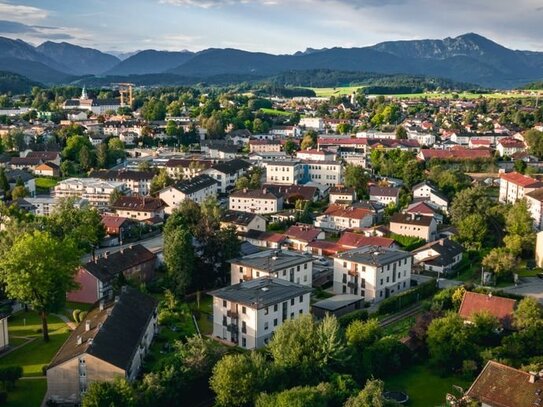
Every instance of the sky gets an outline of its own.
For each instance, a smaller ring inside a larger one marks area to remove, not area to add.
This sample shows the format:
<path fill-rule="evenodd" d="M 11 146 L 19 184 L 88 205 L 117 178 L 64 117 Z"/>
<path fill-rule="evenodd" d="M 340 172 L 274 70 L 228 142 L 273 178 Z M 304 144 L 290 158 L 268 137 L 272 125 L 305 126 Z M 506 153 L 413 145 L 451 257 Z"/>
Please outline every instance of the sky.
<path fill-rule="evenodd" d="M 454 37 L 469 32 L 478 33 L 510 48 L 543 51 L 543 0 L 266 0 L 0 0 L 0 36 L 22 39 L 36 45 L 48 40 L 57 42 L 64 41 L 105 51 L 126 52 L 147 49 L 199 51 L 208 48 L 234 48 L 278 54 L 285 54 L 312 48 L 365 46 L 392 40 Z"/>

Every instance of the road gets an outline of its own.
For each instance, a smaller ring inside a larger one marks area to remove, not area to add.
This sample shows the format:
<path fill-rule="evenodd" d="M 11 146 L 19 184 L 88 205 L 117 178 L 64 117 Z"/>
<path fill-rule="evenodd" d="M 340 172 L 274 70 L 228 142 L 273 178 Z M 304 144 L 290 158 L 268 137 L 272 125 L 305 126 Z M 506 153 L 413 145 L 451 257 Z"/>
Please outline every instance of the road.
<path fill-rule="evenodd" d="M 518 285 L 509 287 L 503 289 L 503 291 L 508 293 L 525 296 L 530 296 L 535 298 L 541 303 L 543 303 L 543 280 L 539 278 L 535 277 L 523 277 Z"/>
<path fill-rule="evenodd" d="M 95 255 L 98 256 L 103 254 L 106 252 L 113 253 L 136 244 L 141 244 L 149 250 L 156 253 L 162 252 L 164 242 L 163 238 L 163 234 L 159 234 L 159 235 L 143 240 L 122 245 L 123 246 L 116 246 L 103 248 L 96 250 Z M 91 255 L 87 253 L 82 259 L 85 263 L 91 260 Z"/>

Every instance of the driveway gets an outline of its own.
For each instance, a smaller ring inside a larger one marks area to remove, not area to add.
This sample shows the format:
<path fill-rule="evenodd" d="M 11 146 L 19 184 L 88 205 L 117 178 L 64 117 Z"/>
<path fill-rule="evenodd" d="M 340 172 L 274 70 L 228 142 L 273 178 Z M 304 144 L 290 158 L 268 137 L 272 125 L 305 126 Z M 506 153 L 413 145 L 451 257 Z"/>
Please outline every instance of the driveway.
<path fill-rule="evenodd" d="M 524 277 L 518 285 L 509 287 L 503 289 L 503 291 L 508 293 L 525 296 L 530 296 L 535 298 L 541 303 L 543 303 L 543 280 L 536 277 Z"/>

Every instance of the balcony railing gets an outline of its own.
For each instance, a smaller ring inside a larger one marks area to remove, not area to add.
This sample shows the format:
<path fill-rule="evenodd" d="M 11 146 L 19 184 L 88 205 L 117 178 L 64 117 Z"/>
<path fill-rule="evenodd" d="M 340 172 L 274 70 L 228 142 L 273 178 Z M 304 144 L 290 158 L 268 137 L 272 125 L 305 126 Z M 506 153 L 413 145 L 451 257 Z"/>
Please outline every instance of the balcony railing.
<path fill-rule="evenodd" d="M 348 274 L 351 276 L 356 276 L 354 277 L 358 276 L 358 270 L 357 272 L 354 268 L 349 270 L 348 269 Z"/>
<path fill-rule="evenodd" d="M 233 310 L 227 310 L 227 316 L 231 318 L 238 318 L 239 315 L 237 311 Z"/>

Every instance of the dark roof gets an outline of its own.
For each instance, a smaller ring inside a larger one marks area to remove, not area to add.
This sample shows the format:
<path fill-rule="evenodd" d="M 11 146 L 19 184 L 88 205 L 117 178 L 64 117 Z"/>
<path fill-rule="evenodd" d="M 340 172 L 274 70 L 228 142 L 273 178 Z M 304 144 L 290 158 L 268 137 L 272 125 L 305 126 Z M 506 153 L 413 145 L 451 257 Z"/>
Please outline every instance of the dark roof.
<path fill-rule="evenodd" d="M 274 199 L 276 200 L 280 198 L 278 195 L 264 188 L 265 189 L 259 189 L 249 190 L 245 189 L 236 191 L 230 194 L 230 198 L 242 198 L 265 199 Z"/>
<path fill-rule="evenodd" d="M 226 174 L 233 174 L 241 170 L 250 168 L 251 164 L 243 160 L 239 159 L 235 159 L 221 163 L 215 164 L 210 168 Z"/>
<path fill-rule="evenodd" d="M 82 267 L 102 282 L 106 282 L 110 281 L 124 271 L 143 263 L 145 263 L 156 259 L 156 255 L 140 244 L 135 245 L 121 250 L 87 263 Z"/>
<path fill-rule="evenodd" d="M 261 278 L 229 286 L 209 293 L 211 295 L 225 300 L 243 304 L 252 308 L 261 309 L 311 292 L 312 288 L 293 283 L 282 279 Z"/>
<path fill-rule="evenodd" d="M 185 180 L 183 180 L 173 185 L 172 187 L 188 195 L 206 188 L 219 183 L 209 176 L 204 174 Z"/>
<path fill-rule="evenodd" d="M 222 222 L 229 223 L 246 226 L 258 215 L 254 213 L 236 211 L 230 210 L 226 210 L 222 218 Z"/>
<path fill-rule="evenodd" d="M 413 251 L 414 254 L 426 250 L 431 249 L 437 252 L 438 256 L 429 260 L 424 261 L 426 264 L 433 265 L 440 267 L 446 266 L 452 264 L 454 261 L 454 257 L 455 257 L 463 252 L 462 246 L 458 243 L 449 239 L 441 239 L 436 241 L 428 243 L 421 247 Z"/>
<path fill-rule="evenodd" d="M 370 197 L 373 196 L 378 196 L 397 197 L 399 194 L 400 190 L 399 188 L 389 187 L 385 187 L 371 186 L 370 189 L 369 193 Z"/>
<path fill-rule="evenodd" d="M 282 250 L 269 250 L 266 251 L 236 259 L 229 260 L 232 264 L 241 265 L 253 268 L 254 269 L 270 272 L 275 272 L 280 270 L 310 262 L 312 261 L 312 257 L 294 252 Z"/>
<path fill-rule="evenodd" d="M 403 251 L 374 246 L 363 246 L 365 247 L 355 249 L 336 255 L 337 258 L 357 263 L 370 265 L 380 267 L 412 256 L 410 253 Z"/>
<path fill-rule="evenodd" d="M 188 168 L 192 165 L 206 169 L 212 167 L 212 161 L 208 160 L 192 159 L 178 159 L 172 158 L 165 163 L 165 167 L 172 168 L 177 167 Z"/>
<path fill-rule="evenodd" d="M 341 294 L 317 302 L 312 305 L 312 308 L 319 308 L 324 310 L 333 312 L 351 305 L 356 303 L 364 301 L 364 299 L 358 295 L 348 294 Z"/>
<path fill-rule="evenodd" d="M 90 177 L 113 181 L 118 180 L 131 180 L 135 181 L 150 180 L 155 176 L 155 173 L 151 171 L 145 171 L 123 170 L 112 170 L 106 171 L 102 170 L 100 171 L 91 171 Z"/>
<path fill-rule="evenodd" d="M 396 213 L 390 218 L 390 223 L 397 223 L 417 225 L 426 227 L 430 226 L 431 222 L 433 221 L 433 217 L 427 216 L 400 213 Z"/>
<path fill-rule="evenodd" d="M 38 158 L 43 160 L 44 161 L 52 161 L 58 158 L 59 154 L 58 152 L 50 151 L 31 151 L 25 156 L 28 158 Z"/>
<path fill-rule="evenodd" d="M 466 394 L 469 397 L 491 407 L 520 407 L 537 406 L 541 404 L 543 389 L 543 380 L 537 377 L 533 383 L 530 383 L 531 374 L 502 364 L 494 361 L 489 361 L 468 390 Z"/>
<path fill-rule="evenodd" d="M 131 287 L 125 287 L 119 296 L 117 302 L 112 299 L 105 300 L 104 307 L 100 310 L 99 302 L 95 304 L 86 317 L 71 334 L 55 356 L 49 365 L 49 369 L 86 353 L 127 371 L 130 367 L 135 354 L 147 327 L 152 318 L 157 306 L 157 302 L 154 298 Z M 86 321 L 90 321 L 90 331 L 86 330 Z M 78 337 L 81 337 L 82 343 L 78 345 Z"/>
<path fill-rule="evenodd" d="M 33 175 L 26 171 L 22 170 L 15 169 L 13 170 L 7 170 L 5 171 L 6 179 L 7 177 L 9 183 L 16 183 L 19 178 L 22 182 L 26 182 L 30 180 L 35 178 Z"/>
<path fill-rule="evenodd" d="M 11 158 L 10 163 L 12 165 L 20 165 L 31 166 L 35 166 L 43 162 L 44 161 L 40 158 L 34 157 L 15 157 Z"/>
<path fill-rule="evenodd" d="M 155 211 L 165 206 L 165 203 L 161 199 L 149 197 L 127 196 L 123 196 L 119 198 L 115 202 L 111 207 L 118 210 L 127 210 L 148 212 L 149 211 Z"/>
<path fill-rule="evenodd" d="M 283 185 L 269 184 L 265 184 L 261 187 L 279 196 L 283 196 L 284 199 L 288 200 L 292 198 L 297 198 L 301 197 L 305 200 L 313 200 L 318 194 L 318 189 L 317 187 L 301 185 Z"/>

